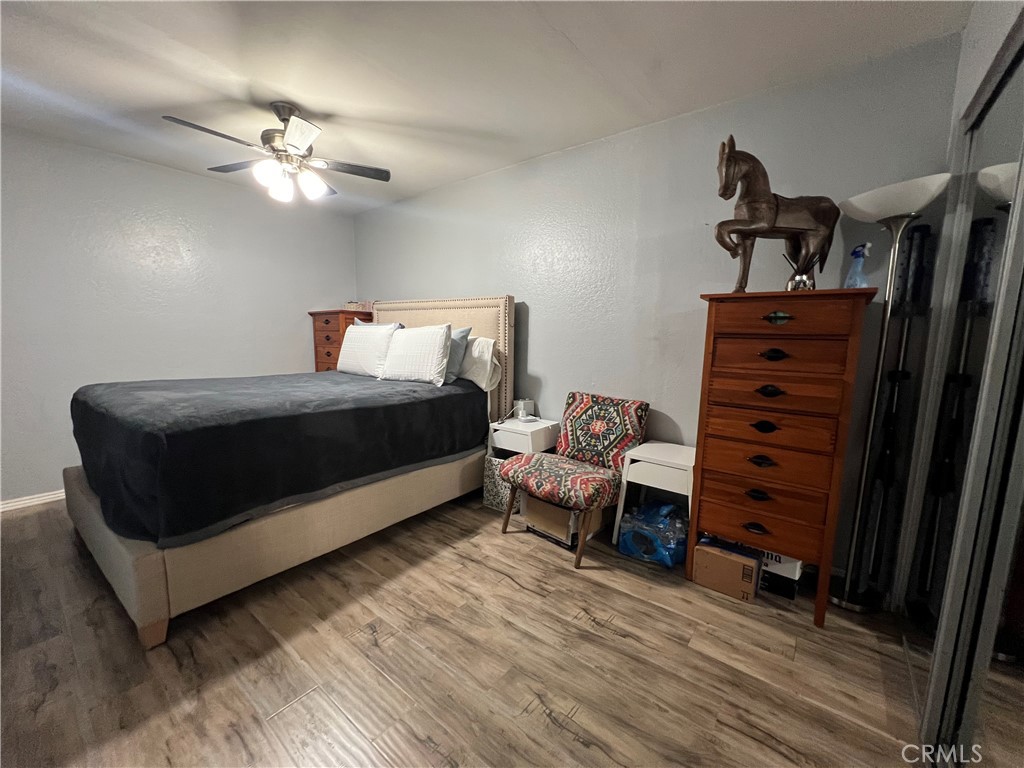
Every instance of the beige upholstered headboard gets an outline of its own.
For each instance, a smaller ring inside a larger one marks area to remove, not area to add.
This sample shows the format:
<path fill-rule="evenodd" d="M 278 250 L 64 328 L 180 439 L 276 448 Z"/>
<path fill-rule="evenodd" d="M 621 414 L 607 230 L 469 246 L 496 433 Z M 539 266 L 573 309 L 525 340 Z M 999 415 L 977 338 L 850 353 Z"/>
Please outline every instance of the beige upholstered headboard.
<path fill-rule="evenodd" d="M 373 306 L 374 322 L 401 322 L 407 327 L 417 327 L 450 323 L 453 328 L 472 326 L 472 336 L 494 338 L 498 362 L 502 368 L 502 377 L 497 387 L 490 393 L 490 421 L 496 421 L 511 410 L 513 399 L 514 369 L 514 297 L 510 295 L 492 297 L 459 299 L 395 301 L 377 301 Z"/>

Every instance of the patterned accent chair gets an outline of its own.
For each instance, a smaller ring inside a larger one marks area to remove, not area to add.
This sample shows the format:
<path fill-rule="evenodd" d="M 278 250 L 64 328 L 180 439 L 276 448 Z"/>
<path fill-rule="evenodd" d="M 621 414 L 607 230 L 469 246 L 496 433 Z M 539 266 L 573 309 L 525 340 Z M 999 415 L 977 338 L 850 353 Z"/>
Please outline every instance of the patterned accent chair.
<path fill-rule="evenodd" d="M 499 468 L 501 477 L 512 486 L 502 526 L 502 534 L 506 533 L 510 517 L 519 491 L 569 510 L 579 518 L 575 567 L 579 569 L 593 514 L 616 502 L 620 487 L 624 453 L 643 442 L 649 407 L 647 402 L 621 399 L 572 391 L 567 398 L 555 454 L 541 453 L 516 455 L 504 461 Z"/>

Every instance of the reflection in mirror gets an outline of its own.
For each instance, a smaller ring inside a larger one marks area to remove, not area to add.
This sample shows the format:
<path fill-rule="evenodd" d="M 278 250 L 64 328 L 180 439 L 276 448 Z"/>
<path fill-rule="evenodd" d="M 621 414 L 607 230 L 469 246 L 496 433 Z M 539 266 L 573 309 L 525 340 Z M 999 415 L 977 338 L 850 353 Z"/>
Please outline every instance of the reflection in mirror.
<path fill-rule="evenodd" d="M 965 589 L 966 573 L 948 573 L 971 439 L 991 439 L 991 435 L 974 435 L 979 386 L 986 365 L 994 299 L 998 290 L 1013 194 L 1016 186 L 1024 140 L 1024 72 L 1019 68 L 1007 82 L 973 135 L 970 170 L 977 182 L 953 339 L 947 364 L 925 498 L 905 601 L 909 622 L 906 635 L 916 671 L 915 690 L 923 700 L 926 668 L 938 625 L 949 618 L 940 614 L 945 589 Z M 1024 729 L 1020 725 L 1024 702 L 1024 674 L 1020 665 L 1024 649 L 1024 566 L 1020 563 L 1018 546 L 1018 562 L 1012 570 L 996 645 L 997 657 L 990 671 L 980 706 L 974 742 L 980 745 L 986 765 L 1020 765 L 1024 757 Z"/>

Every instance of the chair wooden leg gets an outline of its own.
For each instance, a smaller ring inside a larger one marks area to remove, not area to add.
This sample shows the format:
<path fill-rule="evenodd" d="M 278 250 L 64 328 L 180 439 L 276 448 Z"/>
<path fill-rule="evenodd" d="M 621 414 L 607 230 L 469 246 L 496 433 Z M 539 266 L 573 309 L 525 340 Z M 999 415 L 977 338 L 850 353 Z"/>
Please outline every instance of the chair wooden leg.
<path fill-rule="evenodd" d="M 593 509 L 588 509 L 580 513 L 581 519 L 578 534 L 578 541 L 575 558 L 574 568 L 580 568 L 584 550 L 589 532 L 592 513 Z"/>
<path fill-rule="evenodd" d="M 508 524 L 512 513 L 512 511 L 517 499 L 519 489 L 515 486 L 511 486 L 508 500 L 503 520 L 501 531 L 504 535 L 507 531 Z"/>

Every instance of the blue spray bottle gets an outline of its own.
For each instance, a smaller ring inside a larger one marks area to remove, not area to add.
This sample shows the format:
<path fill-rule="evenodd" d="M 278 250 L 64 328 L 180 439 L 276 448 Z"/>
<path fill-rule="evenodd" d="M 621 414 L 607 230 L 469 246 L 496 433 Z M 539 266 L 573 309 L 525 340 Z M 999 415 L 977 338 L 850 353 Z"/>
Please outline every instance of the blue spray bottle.
<path fill-rule="evenodd" d="M 851 255 L 854 261 L 845 279 L 844 288 L 864 288 L 869 286 L 868 281 L 863 271 L 864 259 L 869 253 L 871 247 L 871 243 L 864 243 L 857 246 L 852 250 Z"/>

